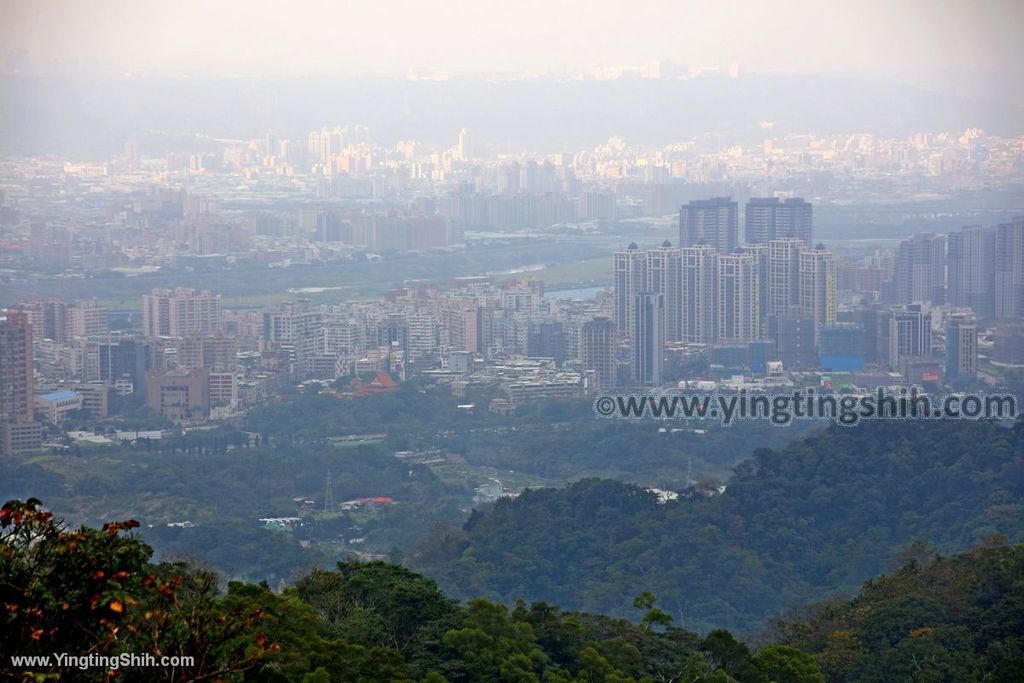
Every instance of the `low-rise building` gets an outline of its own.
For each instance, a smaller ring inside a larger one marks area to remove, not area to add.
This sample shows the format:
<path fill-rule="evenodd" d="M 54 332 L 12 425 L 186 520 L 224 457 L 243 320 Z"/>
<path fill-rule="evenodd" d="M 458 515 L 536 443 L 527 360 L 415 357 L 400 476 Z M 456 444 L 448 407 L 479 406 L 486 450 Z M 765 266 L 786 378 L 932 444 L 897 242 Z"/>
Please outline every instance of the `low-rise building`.
<path fill-rule="evenodd" d="M 209 373 L 204 369 L 196 369 L 188 370 L 175 369 L 163 371 L 151 371 L 147 376 L 147 405 L 168 419 L 177 421 L 205 419 L 209 409 Z"/>
<path fill-rule="evenodd" d="M 62 389 L 35 397 L 35 403 L 36 413 L 39 418 L 49 423 L 56 424 L 62 422 L 67 413 L 82 409 L 83 405 L 82 395 L 69 389 Z"/>

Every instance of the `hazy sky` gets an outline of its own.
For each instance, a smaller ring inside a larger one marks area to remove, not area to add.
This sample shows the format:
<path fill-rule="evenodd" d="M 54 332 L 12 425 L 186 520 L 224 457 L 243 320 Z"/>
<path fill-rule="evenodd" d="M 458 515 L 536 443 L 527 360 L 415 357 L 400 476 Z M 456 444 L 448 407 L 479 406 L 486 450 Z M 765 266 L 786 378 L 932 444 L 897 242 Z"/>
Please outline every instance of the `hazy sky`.
<path fill-rule="evenodd" d="M 210 0 L 0 0 L 0 55 L 11 64 L 23 64 L 26 56 L 36 69 L 99 68 L 120 72 L 231 73 L 250 75 L 307 74 L 402 74 L 411 67 L 442 69 L 456 73 L 537 69 L 578 69 L 597 64 L 634 65 L 658 59 L 693 65 L 726 65 L 736 61 L 753 71 L 856 72 L 880 74 L 951 69 L 1018 69 L 1024 62 L 1024 3 L 1020 0 L 817 0 L 710 2 L 633 0 L 565 2 L 554 0 L 366 0 L 362 1 L 252 0 L 233 2 Z"/>

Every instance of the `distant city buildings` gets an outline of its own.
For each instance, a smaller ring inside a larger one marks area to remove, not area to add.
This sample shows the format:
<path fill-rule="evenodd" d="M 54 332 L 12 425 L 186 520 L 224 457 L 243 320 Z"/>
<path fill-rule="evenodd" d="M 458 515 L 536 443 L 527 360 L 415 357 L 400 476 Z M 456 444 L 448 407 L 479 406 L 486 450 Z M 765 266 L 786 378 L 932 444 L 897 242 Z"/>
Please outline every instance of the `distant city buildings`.
<path fill-rule="evenodd" d="M 739 216 L 737 203 L 730 198 L 719 197 L 705 200 L 694 200 L 681 208 L 679 222 L 679 244 L 684 247 L 706 244 L 712 246 L 718 253 L 729 253 L 736 249 L 739 243 L 738 234 Z"/>
<path fill-rule="evenodd" d="M 652 292 L 637 293 L 634 308 L 635 324 L 633 375 L 634 382 L 639 385 L 661 386 L 663 371 L 665 332 L 665 299 L 663 294 Z"/>
<path fill-rule="evenodd" d="M 180 422 L 187 420 L 201 421 L 208 416 L 210 404 L 209 372 L 204 369 L 172 369 L 163 371 L 151 371 L 147 379 L 146 404 L 157 413 L 166 418 Z"/>
<path fill-rule="evenodd" d="M 681 208 L 681 236 L 696 243 L 678 248 L 667 243 L 643 251 L 634 244 L 614 257 L 613 298 L 617 337 L 632 349 L 634 382 L 650 384 L 650 335 L 641 337 L 635 326 L 654 310 L 663 310 L 664 358 L 683 352 L 690 344 L 711 349 L 711 356 L 736 367 L 727 350 L 764 340 L 770 343 L 768 354 L 790 370 L 825 368 L 838 372 L 860 371 L 873 362 L 914 381 L 974 381 L 978 374 L 977 318 L 984 317 L 1020 319 L 1023 289 L 1019 265 L 1024 264 L 1024 218 L 993 227 L 969 226 L 948 236 L 939 235 L 919 234 L 901 241 L 892 260 L 877 251 L 862 266 L 840 260 L 822 245 L 811 248 L 806 243 L 811 204 L 793 200 L 785 229 L 780 228 L 778 209 L 786 206 L 785 200 L 752 200 L 747 206 L 748 242 L 727 253 L 720 250 L 717 228 L 732 225 L 732 202 L 720 199 L 690 202 Z M 948 323 L 934 344 L 931 321 L 942 319 Z M 642 294 L 659 294 L 661 303 L 654 309 Z M 948 358 L 944 368 L 935 353 L 944 348 Z M 693 239 L 693 228 L 709 239 Z M 750 362 L 751 353 L 745 349 L 739 356 Z M 646 305 L 644 316 L 637 312 L 641 301 Z M 946 318 L 934 317 L 933 311 L 945 312 Z"/>
<path fill-rule="evenodd" d="M 781 199 L 777 197 L 770 198 L 751 198 L 745 206 L 745 241 L 749 244 L 760 244 L 783 238 L 795 238 L 808 248 L 812 246 L 813 230 L 813 205 L 800 198 Z"/>
<path fill-rule="evenodd" d="M 768 302 L 766 312 L 768 318 L 791 314 L 800 304 L 800 253 L 802 243 L 794 238 L 773 240 L 768 243 L 767 270 L 766 274 Z"/>
<path fill-rule="evenodd" d="M 639 250 L 635 243 L 631 243 L 625 251 L 614 252 L 613 261 L 614 294 L 615 306 L 615 321 L 618 332 L 625 337 L 631 339 L 635 337 L 635 320 L 634 309 L 637 295 L 647 289 L 647 254 Z"/>
<path fill-rule="evenodd" d="M 691 343 L 714 343 L 716 334 L 715 295 L 715 278 L 717 254 L 711 245 L 705 244 L 681 249 L 682 257 L 679 300 L 681 308 L 680 317 L 680 341 Z"/>
<path fill-rule="evenodd" d="M 932 353 L 932 314 L 919 303 L 892 307 L 886 314 L 885 323 L 882 328 L 883 339 L 887 342 L 887 363 L 890 368 L 905 373 L 909 362 L 914 359 L 930 357 Z"/>
<path fill-rule="evenodd" d="M 798 296 L 799 306 L 805 317 L 812 321 L 815 327 L 814 341 L 816 346 L 820 344 L 822 326 L 833 324 L 836 320 L 835 266 L 833 254 L 820 245 L 812 250 L 804 250 L 799 253 L 799 264 Z"/>
<path fill-rule="evenodd" d="M 152 337 L 182 337 L 198 333 L 211 334 L 220 328 L 220 297 L 205 291 L 199 292 L 189 288 L 177 288 L 172 290 L 166 289 L 155 289 L 149 294 L 142 296 L 143 324 L 143 334 Z"/>
<path fill-rule="evenodd" d="M 667 241 L 659 248 L 642 251 L 634 244 L 614 256 L 614 292 L 616 327 L 621 339 L 632 343 L 635 381 L 650 384 L 650 335 L 643 336 L 643 349 L 638 344 L 637 323 L 651 323 L 635 309 L 644 301 L 646 314 L 663 310 L 660 330 L 665 342 L 722 346 L 749 343 L 765 338 L 773 339 L 781 353 L 800 368 L 816 368 L 822 328 L 836 322 L 836 266 L 833 254 L 822 246 L 812 249 L 804 241 L 809 235 L 810 205 L 801 201 L 798 213 L 806 219 L 790 220 L 781 238 L 773 215 L 771 225 L 760 234 L 768 241 L 724 249 L 734 241 L 737 223 L 736 203 L 726 198 L 691 202 L 681 208 L 680 230 L 685 245 L 674 249 Z M 655 307 L 641 294 L 658 294 L 660 303 Z M 778 208 L 778 202 L 763 201 L 756 206 Z"/>
<path fill-rule="evenodd" d="M 26 315 L 32 328 L 34 339 L 48 339 L 61 344 L 68 344 L 78 338 L 101 336 L 109 332 L 109 313 L 106 307 L 98 305 L 95 300 L 68 303 L 58 299 L 24 301 L 18 304 L 17 309 Z"/>
<path fill-rule="evenodd" d="M 1007 319 L 1024 317 L 1024 216 L 1015 218 L 1012 222 L 996 225 L 996 235 L 994 285 L 995 292 L 994 313 L 997 318 Z"/>
<path fill-rule="evenodd" d="M 598 391 L 614 388 L 617 384 L 616 337 L 616 327 L 614 321 L 606 317 L 599 316 L 583 324 L 581 332 L 580 353 L 582 370 L 586 376 L 592 378 L 591 390 Z"/>
<path fill-rule="evenodd" d="M 298 382 L 359 378 L 359 396 L 413 377 L 450 384 L 457 397 L 475 382 L 501 386 L 496 411 L 513 412 L 526 402 L 629 384 L 668 385 L 681 380 L 769 374 L 777 382 L 797 372 L 870 373 L 886 382 L 898 371 L 905 380 L 993 381 L 988 367 L 1023 364 L 1024 218 L 939 234 L 918 234 L 893 247 L 833 242 L 836 252 L 817 245 L 815 218 L 836 238 L 836 222 L 861 220 L 847 208 L 884 199 L 887 206 L 979 187 L 1015 187 L 1020 183 L 1024 143 L 975 130 L 887 139 L 865 134 L 775 133 L 768 124 L 758 144 L 724 144 L 701 137 L 649 147 L 616 136 L 586 149 L 540 154 L 498 151 L 481 134 L 456 123 L 441 146 L 414 140 L 382 141 L 363 125 L 328 126 L 290 138 L 270 130 L 249 140 L 218 140 L 157 154 L 144 135 L 128 141 L 119 157 L 82 161 L 6 158 L 0 164 L 0 261 L 18 292 L 34 277 L 47 284 L 38 297 L 6 300 L 4 392 L 23 385 L 16 419 L 5 413 L 5 452 L 39 447 L 42 420 L 49 435 L 71 415 L 105 415 L 133 396 L 167 418 L 187 424 L 230 417 Z M 566 244 L 606 244 L 610 237 L 630 244 L 612 255 L 611 291 L 585 300 L 559 300 L 535 280 L 466 276 L 439 283 L 419 278 L 377 300 L 352 300 L 341 290 L 326 304 L 333 281 L 304 287 L 305 272 L 378 268 L 425 258 L 448 264 L 452 251 L 491 270 L 487 248 L 514 251 L 513 239 L 536 241 L 538 252 Z M 655 62 L 638 67 L 602 69 L 593 77 L 693 78 L 706 70 Z M 260 306 L 236 287 L 238 281 L 287 281 L 297 274 L 287 301 Z M 190 288 L 156 288 L 140 297 L 138 284 L 155 272 L 163 283 L 234 279 L 230 295 Z M 116 291 L 120 281 L 133 291 L 130 301 Z"/>
<path fill-rule="evenodd" d="M 743 253 L 717 255 L 715 259 L 715 303 L 714 308 L 716 316 L 715 337 L 719 343 L 743 342 L 757 339 L 761 337 L 760 298 L 758 262 L 752 255 Z"/>
<path fill-rule="evenodd" d="M 996 228 L 984 226 L 968 226 L 957 232 L 951 232 L 948 236 L 947 262 L 948 294 L 949 303 L 954 306 L 971 308 L 980 316 L 987 317 L 995 314 Z"/>
<path fill-rule="evenodd" d="M 923 302 L 939 305 L 945 303 L 945 237 L 940 235 L 921 234 L 902 241 L 899 246 L 896 257 L 893 276 L 893 303 L 904 304 Z"/>
<path fill-rule="evenodd" d="M 38 450 L 42 442 L 41 427 L 35 420 L 33 329 L 27 314 L 18 312 L 8 312 L 6 318 L 0 320 L 0 449 L 3 455 L 10 455 Z"/>
<path fill-rule="evenodd" d="M 968 313 L 955 313 L 948 316 L 945 329 L 946 358 L 945 367 L 946 379 L 952 382 L 972 381 L 976 380 L 978 369 L 978 358 L 977 327 L 975 317 Z"/>

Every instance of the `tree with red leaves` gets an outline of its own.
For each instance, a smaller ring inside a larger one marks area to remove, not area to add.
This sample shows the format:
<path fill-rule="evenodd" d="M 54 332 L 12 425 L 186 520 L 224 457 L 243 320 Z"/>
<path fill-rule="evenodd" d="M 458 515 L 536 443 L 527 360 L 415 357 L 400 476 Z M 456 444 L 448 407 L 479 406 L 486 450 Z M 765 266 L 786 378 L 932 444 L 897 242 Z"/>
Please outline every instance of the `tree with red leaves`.
<path fill-rule="evenodd" d="M 0 679 L 80 681 L 115 680 L 215 681 L 237 678 L 277 647 L 259 633 L 260 611 L 225 607 L 217 589 L 216 575 L 182 565 L 150 564 L 152 550 L 129 532 L 140 524 L 133 520 L 105 524 L 100 531 L 83 527 L 73 531 L 55 519 L 36 499 L 7 501 L 0 509 Z M 51 657 L 57 652 L 82 657 L 92 655 L 112 657 L 125 653 L 144 655 L 193 657 L 191 666 L 86 670 L 63 666 Z M 51 656 L 49 665 L 15 670 L 10 656 Z"/>

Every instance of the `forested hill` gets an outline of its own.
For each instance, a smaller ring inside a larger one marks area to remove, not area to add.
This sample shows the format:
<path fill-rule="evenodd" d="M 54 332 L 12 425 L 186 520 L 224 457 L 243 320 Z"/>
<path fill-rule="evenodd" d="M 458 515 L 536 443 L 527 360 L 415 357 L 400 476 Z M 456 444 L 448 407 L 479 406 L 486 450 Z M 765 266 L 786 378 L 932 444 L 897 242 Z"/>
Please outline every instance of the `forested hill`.
<path fill-rule="evenodd" d="M 266 683 L 482 682 L 611 683 L 675 681 L 682 683 L 879 683 L 894 681 L 1024 681 L 1024 547 L 990 541 L 961 556 L 939 559 L 916 546 L 892 575 L 868 582 L 857 598 L 814 606 L 767 635 L 764 646 L 753 650 L 722 629 L 703 637 L 676 626 L 652 593 L 644 592 L 631 599 L 633 621 L 565 611 L 553 604 L 518 602 L 513 608 L 480 599 L 458 604 L 428 579 L 393 563 L 341 561 L 335 571 L 315 570 L 279 594 L 266 585 L 231 582 L 225 595 L 215 574 L 183 564 L 152 564 L 150 549 L 129 532 L 139 524 L 133 520 L 105 524 L 102 530 L 65 527 L 33 500 L 0 505 L 0 669 L 0 680 L 121 681 L 215 681 Z M 105 668 L 130 653 L 189 657 L 179 666 Z M 97 655 L 92 668 L 52 657 L 65 649 L 74 656 Z"/>
<path fill-rule="evenodd" d="M 913 681 L 1024 681 L 1024 547 L 989 542 L 975 547 L 965 554 L 943 558 L 916 551 L 896 572 L 868 581 L 854 599 L 827 602 L 805 610 L 798 619 L 782 623 L 773 640 L 812 654 L 830 682 L 862 683 L 898 680 Z"/>
<path fill-rule="evenodd" d="M 343 562 L 333 571 L 315 570 L 278 595 L 265 584 L 229 583 L 227 594 L 219 592 L 217 575 L 182 564 L 152 564 L 150 549 L 129 533 L 137 521 L 105 524 L 102 530 L 64 527 L 34 502 L 11 501 L 0 507 L 0 596 L 6 619 L 0 620 L 0 680 L 121 681 L 222 681 L 276 683 L 411 681 L 465 683 L 496 681 L 575 683 L 658 681 L 733 683 L 881 683 L 894 680 L 975 682 L 1024 680 L 1024 547 L 989 541 L 960 556 L 939 559 L 916 546 L 892 575 L 869 581 L 855 599 L 813 606 L 766 635 L 764 646 L 754 650 L 721 629 L 702 637 L 676 626 L 648 591 L 633 597 L 633 622 L 595 614 L 567 612 L 552 604 L 519 602 L 512 608 L 477 598 L 461 605 L 440 591 L 434 582 L 395 564 Z M 180 667 L 86 669 L 53 660 L 51 653 L 66 650 L 109 658 L 133 652 L 194 657 Z M 16 662 L 10 655 L 39 656 L 44 661 Z"/>
<path fill-rule="evenodd" d="M 784 608 L 856 590 L 861 582 L 890 568 L 902 549 L 920 538 L 944 553 L 960 551 L 986 537 L 1000 533 L 1015 541 L 1024 537 L 1024 429 L 1019 425 L 1011 429 L 990 423 L 937 423 L 865 424 L 856 428 L 834 427 L 781 450 L 761 449 L 738 467 L 724 494 L 692 492 L 664 505 L 643 489 L 617 482 L 589 479 L 562 489 L 529 490 L 515 500 L 501 500 L 488 511 L 474 513 L 461 530 L 436 530 L 421 542 L 412 563 L 459 597 L 480 595 L 503 601 L 517 599 L 556 601 L 568 608 L 624 615 L 633 595 L 650 589 L 681 626 L 701 631 L 719 627 L 746 632 L 757 629 Z"/>

